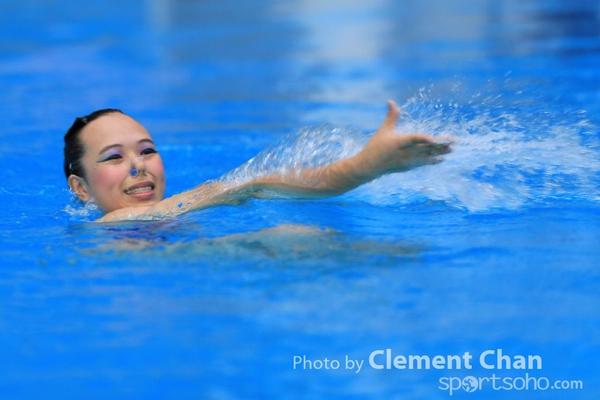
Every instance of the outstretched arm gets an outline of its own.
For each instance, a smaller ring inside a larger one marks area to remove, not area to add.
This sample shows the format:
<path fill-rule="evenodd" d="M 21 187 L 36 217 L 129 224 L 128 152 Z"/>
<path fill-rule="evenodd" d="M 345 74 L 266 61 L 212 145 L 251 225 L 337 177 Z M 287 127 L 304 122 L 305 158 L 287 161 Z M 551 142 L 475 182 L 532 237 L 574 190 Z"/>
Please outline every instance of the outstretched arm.
<path fill-rule="evenodd" d="M 400 112 L 395 102 L 388 101 L 388 112 L 384 122 L 359 153 L 351 157 L 323 167 L 311 168 L 291 174 L 277 174 L 259 178 L 243 184 L 232 184 L 225 182 L 210 182 L 164 200 L 149 208 L 129 208 L 117 210 L 104 216 L 100 221 L 110 221 L 130 219 L 149 219 L 171 217 L 190 211 L 220 205 L 230 205 L 239 204 L 251 198 L 265 197 L 266 192 L 295 197 L 326 197 L 339 195 L 386 174 L 406 171 L 420 166 L 437 163 L 442 160 L 441 156 L 451 151 L 451 141 L 435 142 L 432 137 L 420 134 L 400 135 L 395 132 L 395 126 Z"/>
<path fill-rule="evenodd" d="M 421 134 L 400 135 L 394 131 L 399 115 L 399 109 L 393 101 L 388 101 L 388 112 L 384 122 L 359 153 L 351 157 L 323 167 L 308 169 L 292 176 L 277 175 L 260 178 L 247 184 L 256 189 L 274 190 L 280 193 L 316 197 L 322 197 L 339 195 L 386 174 L 407 171 L 420 166 L 439 163 L 443 160 L 441 156 L 450 152 L 452 140 L 448 139 L 436 142 L 432 137 Z"/>

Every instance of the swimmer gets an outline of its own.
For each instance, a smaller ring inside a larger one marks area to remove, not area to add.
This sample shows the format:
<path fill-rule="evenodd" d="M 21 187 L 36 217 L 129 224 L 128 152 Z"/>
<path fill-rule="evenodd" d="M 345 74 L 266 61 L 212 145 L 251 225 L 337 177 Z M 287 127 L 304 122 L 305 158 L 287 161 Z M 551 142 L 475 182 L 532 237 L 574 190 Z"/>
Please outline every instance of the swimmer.
<path fill-rule="evenodd" d="M 388 111 L 385 120 L 377 131 L 356 155 L 325 166 L 259 177 L 244 183 L 209 181 L 189 190 L 164 199 L 166 182 L 162 160 L 150 135 L 140 123 L 116 109 L 105 109 L 77 119 L 65 135 L 64 170 L 70 188 L 82 202 L 93 201 L 104 213 L 98 222 L 170 218 L 190 211 L 221 205 L 236 205 L 253 198 L 268 198 L 270 194 L 301 198 L 321 198 L 339 195 L 386 174 L 407 171 L 420 166 L 438 163 L 443 160 L 442 156 L 450 152 L 452 141 L 448 139 L 440 141 L 423 134 L 398 135 L 394 130 L 400 111 L 394 101 L 388 101 Z"/>

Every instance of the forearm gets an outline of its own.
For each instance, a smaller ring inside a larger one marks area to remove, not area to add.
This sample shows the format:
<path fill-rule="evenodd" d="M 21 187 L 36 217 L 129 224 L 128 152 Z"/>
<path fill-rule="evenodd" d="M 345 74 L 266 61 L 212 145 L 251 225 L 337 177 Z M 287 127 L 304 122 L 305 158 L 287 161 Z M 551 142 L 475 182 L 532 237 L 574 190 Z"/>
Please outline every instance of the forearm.
<path fill-rule="evenodd" d="M 129 207 L 116 210 L 108 213 L 96 222 L 105 222 L 131 220 L 149 220 L 170 218 L 191 211 L 221 205 L 232 205 L 239 204 L 252 196 L 243 186 L 230 185 L 220 182 L 207 182 L 193 189 L 178 194 L 163 200 L 152 206 L 138 207 Z"/>
<path fill-rule="evenodd" d="M 170 197 L 164 200 L 147 210 L 147 215 L 158 215 L 166 217 L 174 216 L 191 211 L 222 205 L 237 205 L 252 197 L 252 193 L 243 185 L 236 185 L 225 182 L 212 181 L 203 184 L 195 188 Z"/>
<path fill-rule="evenodd" d="M 379 176 L 370 171 L 363 157 L 360 153 L 352 157 L 322 167 L 310 168 L 300 171 L 294 171 L 262 177 L 243 185 L 253 197 L 262 197 L 266 191 L 285 196 L 319 198 L 340 195 L 374 179 Z"/>

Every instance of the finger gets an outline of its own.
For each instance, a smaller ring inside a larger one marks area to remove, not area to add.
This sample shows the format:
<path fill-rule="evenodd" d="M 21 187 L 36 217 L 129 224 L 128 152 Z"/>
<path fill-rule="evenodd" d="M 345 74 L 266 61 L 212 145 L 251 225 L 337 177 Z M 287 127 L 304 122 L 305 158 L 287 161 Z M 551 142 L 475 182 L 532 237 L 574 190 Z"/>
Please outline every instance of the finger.
<path fill-rule="evenodd" d="M 451 152 L 452 151 L 451 144 L 449 143 L 433 143 L 431 148 L 440 154 L 446 154 Z"/>
<path fill-rule="evenodd" d="M 447 136 L 437 136 L 435 137 L 424 134 L 412 134 L 408 135 L 411 141 L 416 144 L 420 143 L 427 144 L 429 143 L 439 145 L 451 145 L 456 142 L 455 138 Z"/>
<path fill-rule="evenodd" d="M 398 149 L 406 150 L 410 150 L 417 147 L 425 146 L 429 145 L 433 143 L 430 137 L 426 135 L 420 134 L 411 134 L 409 135 L 403 135 L 399 136 L 399 140 L 397 146 Z"/>
<path fill-rule="evenodd" d="M 413 150 L 415 155 L 423 156 L 435 156 L 449 153 L 452 151 L 450 146 L 446 144 L 430 143 L 423 144 L 419 144 L 415 145 Z"/>
<path fill-rule="evenodd" d="M 444 161 L 445 159 L 444 157 L 440 156 L 432 156 L 421 159 L 420 165 L 433 165 L 438 164 Z"/>
<path fill-rule="evenodd" d="M 428 135 L 422 134 L 410 134 L 410 139 L 413 144 L 429 144 L 433 143 L 434 138 Z"/>
<path fill-rule="evenodd" d="M 400 115 L 400 111 L 396 103 L 392 100 L 388 100 L 387 103 L 388 107 L 388 111 L 385 119 L 382 125 L 382 128 L 393 129 L 395 128 L 398 119 Z"/>
<path fill-rule="evenodd" d="M 433 165 L 438 164 L 444 161 L 445 160 L 444 157 L 438 156 L 436 157 L 432 157 L 428 158 L 428 164 Z"/>
<path fill-rule="evenodd" d="M 435 137 L 434 142 L 440 144 L 444 144 L 451 145 L 455 143 L 456 141 L 457 140 L 453 137 L 449 136 L 441 136 L 439 137 Z"/>

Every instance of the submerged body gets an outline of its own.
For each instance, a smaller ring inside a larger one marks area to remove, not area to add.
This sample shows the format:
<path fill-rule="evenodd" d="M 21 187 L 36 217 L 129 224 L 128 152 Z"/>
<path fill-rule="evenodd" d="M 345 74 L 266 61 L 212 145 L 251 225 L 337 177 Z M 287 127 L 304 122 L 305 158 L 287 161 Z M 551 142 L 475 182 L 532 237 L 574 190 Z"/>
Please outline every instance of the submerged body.
<path fill-rule="evenodd" d="M 106 213 L 99 221 L 107 221 L 166 218 L 194 210 L 214 206 L 240 203 L 252 198 L 263 198 L 272 193 L 294 197 L 315 198 L 339 195 L 386 174 L 405 171 L 424 165 L 437 163 L 442 160 L 441 156 L 451 151 L 450 141 L 435 142 L 432 137 L 420 134 L 400 135 L 395 132 L 395 127 L 400 111 L 394 102 L 388 101 L 388 114 L 383 123 L 360 152 L 353 156 L 324 166 L 265 176 L 242 183 L 211 181 L 202 184 L 192 189 L 164 199 L 166 183 L 163 164 L 152 138 L 145 128 L 132 118 L 120 112 L 109 112 L 88 123 L 77 134 L 83 150 L 80 159 L 74 160 L 80 168 L 78 173 L 67 173 L 67 180 L 72 191 L 83 201 L 93 201 Z M 69 171 L 71 164 L 65 157 L 65 165 L 69 165 Z"/>

